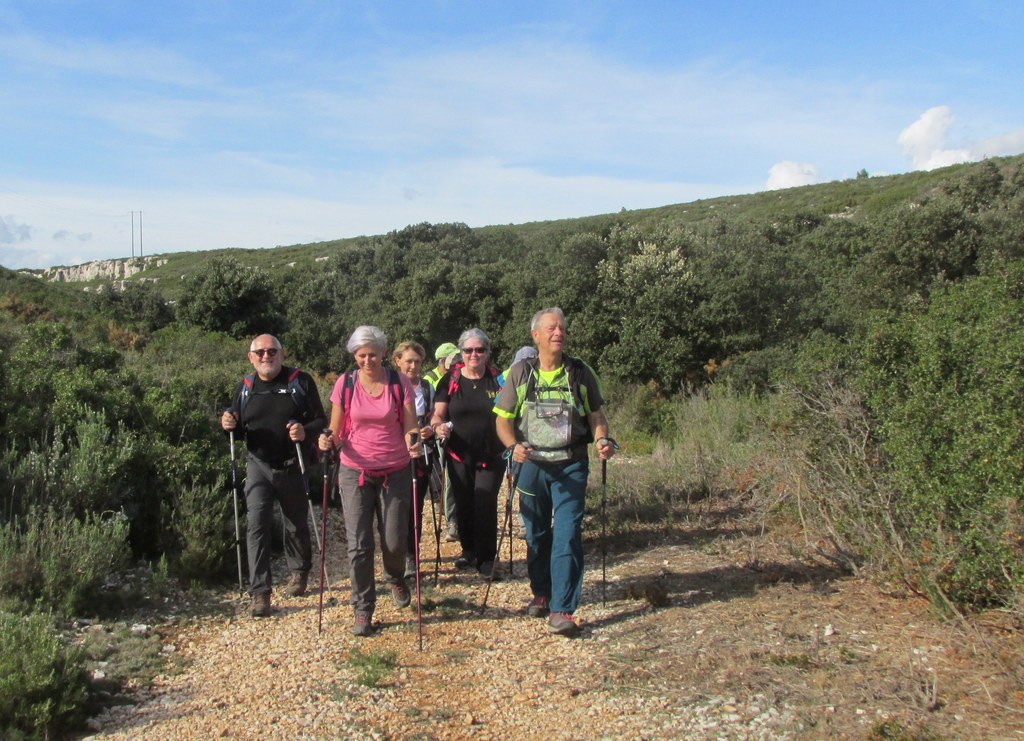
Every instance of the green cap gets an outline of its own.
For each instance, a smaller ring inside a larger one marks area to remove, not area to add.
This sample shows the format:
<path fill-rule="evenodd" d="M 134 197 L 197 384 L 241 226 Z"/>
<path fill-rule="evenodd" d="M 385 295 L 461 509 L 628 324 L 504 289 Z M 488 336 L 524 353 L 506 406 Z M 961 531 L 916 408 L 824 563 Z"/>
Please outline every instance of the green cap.
<path fill-rule="evenodd" d="M 435 360 L 439 361 L 446 358 L 454 353 L 458 353 L 459 349 L 454 343 L 447 342 L 440 345 L 435 352 Z"/>

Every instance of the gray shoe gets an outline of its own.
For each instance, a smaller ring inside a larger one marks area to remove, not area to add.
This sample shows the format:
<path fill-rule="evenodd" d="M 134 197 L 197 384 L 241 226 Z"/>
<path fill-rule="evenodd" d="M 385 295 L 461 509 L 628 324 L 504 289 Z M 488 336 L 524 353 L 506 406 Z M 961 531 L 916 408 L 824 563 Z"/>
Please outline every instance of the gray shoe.
<path fill-rule="evenodd" d="M 541 618 L 548 616 L 549 612 L 549 599 L 545 596 L 535 596 L 528 606 L 527 612 L 530 617 Z"/>
<path fill-rule="evenodd" d="M 372 635 L 373 630 L 372 625 L 372 614 L 356 612 L 354 616 L 354 623 L 351 633 L 356 636 L 363 637 Z"/>
<path fill-rule="evenodd" d="M 547 628 L 548 632 L 559 635 L 570 637 L 578 635 L 580 629 L 573 619 L 571 614 L 560 612 L 554 612 L 549 615 L 547 622 Z"/>
<path fill-rule="evenodd" d="M 271 616 L 271 592 L 267 591 L 252 596 L 250 611 L 251 618 L 262 618 Z"/>
<path fill-rule="evenodd" d="M 400 581 L 402 582 L 392 584 L 391 587 L 392 596 L 397 607 L 402 608 L 407 607 L 411 602 L 411 594 L 404 580 Z"/>
<path fill-rule="evenodd" d="M 458 569 L 462 570 L 472 568 L 476 563 L 476 557 L 471 553 L 464 551 L 454 561 L 454 566 Z"/>
<path fill-rule="evenodd" d="M 415 578 L 417 572 L 415 556 L 407 555 L 406 559 L 404 577 L 407 578 Z"/>
<path fill-rule="evenodd" d="M 457 542 L 459 539 L 457 526 L 455 522 L 448 523 L 447 531 L 444 539 L 448 542 Z"/>
<path fill-rule="evenodd" d="M 501 570 L 494 561 L 485 561 L 479 565 L 478 571 L 483 578 L 489 578 L 493 581 L 501 581 Z"/>
<path fill-rule="evenodd" d="M 292 597 L 302 596 L 306 593 L 308 585 L 308 572 L 293 572 L 285 590 L 286 594 Z"/>

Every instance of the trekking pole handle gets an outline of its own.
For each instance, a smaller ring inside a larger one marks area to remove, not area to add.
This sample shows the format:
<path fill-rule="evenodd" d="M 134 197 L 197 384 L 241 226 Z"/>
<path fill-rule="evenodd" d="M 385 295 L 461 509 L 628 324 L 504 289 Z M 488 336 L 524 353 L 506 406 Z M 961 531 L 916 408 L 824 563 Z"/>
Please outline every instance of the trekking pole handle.
<path fill-rule="evenodd" d="M 300 441 L 295 440 L 294 443 L 297 457 L 301 473 L 305 476 L 306 470 L 304 456 L 302 452 Z M 297 420 L 291 419 L 286 423 L 286 427 L 290 428 L 292 424 L 298 424 Z"/>

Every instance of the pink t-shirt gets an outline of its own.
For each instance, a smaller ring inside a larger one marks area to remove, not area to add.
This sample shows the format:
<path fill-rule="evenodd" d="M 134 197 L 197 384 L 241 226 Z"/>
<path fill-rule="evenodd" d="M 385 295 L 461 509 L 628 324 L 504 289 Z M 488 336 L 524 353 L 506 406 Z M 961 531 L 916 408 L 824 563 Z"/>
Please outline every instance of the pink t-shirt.
<path fill-rule="evenodd" d="M 390 381 L 385 383 L 383 392 L 375 397 L 369 396 L 356 378 L 349 407 L 342 413 L 350 418 L 342 426 L 342 430 L 347 430 L 347 437 L 342 441 L 339 458 L 343 465 L 365 472 L 391 472 L 409 464 L 410 459 L 401 416 L 396 413 L 396 407 L 401 403 L 393 398 L 393 391 Z M 336 405 L 343 405 L 344 384 L 347 373 L 337 379 L 329 400 Z M 407 377 L 398 373 L 402 385 L 405 399 L 411 399 L 414 392 Z"/>

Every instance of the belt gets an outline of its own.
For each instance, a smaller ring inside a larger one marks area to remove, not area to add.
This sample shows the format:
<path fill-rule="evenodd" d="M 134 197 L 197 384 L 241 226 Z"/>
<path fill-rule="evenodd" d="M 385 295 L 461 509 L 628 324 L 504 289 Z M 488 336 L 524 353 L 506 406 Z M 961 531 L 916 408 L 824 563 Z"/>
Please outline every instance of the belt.
<path fill-rule="evenodd" d="M 274 471 L 284 471 L 294 468 L 298 463 L 298 458 L 294 456 L 293 457 L 280 462 L 268 462 L 253 456 L 253 458 Z"/>

